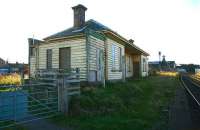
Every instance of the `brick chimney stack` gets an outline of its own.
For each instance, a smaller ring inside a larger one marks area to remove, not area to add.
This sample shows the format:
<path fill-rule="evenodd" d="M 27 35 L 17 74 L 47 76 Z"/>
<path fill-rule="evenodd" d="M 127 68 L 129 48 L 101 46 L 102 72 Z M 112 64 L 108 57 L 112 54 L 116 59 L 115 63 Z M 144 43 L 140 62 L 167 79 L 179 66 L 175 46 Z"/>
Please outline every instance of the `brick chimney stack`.
<path fill-rule="evenodd" d="M 80 27 L 84 25 L 85 23 L 85 11 L 88 9 L 86 7 L 80 4 L 79 5 L 72 7 L 72 8 L 74 12 L 74 27 Z"/>

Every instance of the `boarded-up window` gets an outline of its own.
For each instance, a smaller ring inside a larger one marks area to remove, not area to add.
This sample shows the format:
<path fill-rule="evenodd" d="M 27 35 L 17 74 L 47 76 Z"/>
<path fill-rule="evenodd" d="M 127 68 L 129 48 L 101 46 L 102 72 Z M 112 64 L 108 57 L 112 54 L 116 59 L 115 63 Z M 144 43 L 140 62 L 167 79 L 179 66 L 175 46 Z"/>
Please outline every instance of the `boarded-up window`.
<path fill-rule="evenodd" d="M 52 49 L 47 49 L 46 53 L 47 51 L 47 58 L 46 63 L 47 61 L 46 66 L 47 64 L 46 68 L 48 69 L 52 69 Z"/>

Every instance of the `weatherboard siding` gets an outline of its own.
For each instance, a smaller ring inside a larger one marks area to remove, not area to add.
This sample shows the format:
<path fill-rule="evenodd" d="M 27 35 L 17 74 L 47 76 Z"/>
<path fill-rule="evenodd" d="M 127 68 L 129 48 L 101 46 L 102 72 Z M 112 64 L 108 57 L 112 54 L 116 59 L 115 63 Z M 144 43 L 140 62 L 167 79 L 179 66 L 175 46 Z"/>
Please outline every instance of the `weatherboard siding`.
<path fill-rule="evenodd" d="M 84 38 L 80 38 L 78 39 L 70 40 L 54 42 L 50 43 L 42 44 L 39 46 L 39 68 L 42 69 L 46 69 L 46 50 L 48 49 L 52 49 L 52 68 L 59 68 L 59 48 L 71 47 L 71 68 L 80 68 L 80 77 L 82 81 L 85 81 L 86 79 L 87 66 L 86 63 L 86 39 Z"/>
<path fill-rule="evenodd" d="M 121 44 L 109 38 L 108 37 L 106 41 L 107 49 L 106 53 L 107 57 L 106 61 L 107 63 L 107 80 L 117 80 L 122 79 L 122 71 L 117 70 L 113 70 L 112 61 L 112 45 L 115 45 L 116 47 L 120 47 L 122 52 L 121 51 L 122 55 L 123 58 L 124 54 L 124 46 Z M 117 60 L 115 62 L 116 64 L 114 65 L 118 68 L 119 68 L 120 62 L 121 61 Z M 116 53 L 117 56 L 119 52 L 118 48 L 115 53 Z"/>

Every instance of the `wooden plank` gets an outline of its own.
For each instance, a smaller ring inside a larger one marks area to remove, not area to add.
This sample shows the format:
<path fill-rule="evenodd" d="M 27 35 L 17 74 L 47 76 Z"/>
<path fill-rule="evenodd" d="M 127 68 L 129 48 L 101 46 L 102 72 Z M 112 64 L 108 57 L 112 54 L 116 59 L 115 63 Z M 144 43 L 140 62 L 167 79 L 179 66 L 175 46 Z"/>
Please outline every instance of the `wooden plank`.
<path fill-rule="evenodd" d="M 51 81 L 56 81 L 58 79 L 46 78 L 38 78 L 38 80 L 42 80 Z"/>
<path fill-rule="evenodd" d="M 80 91 L 74 91 L 76 92 L 71 92 L 66 95 L 70 96 L 75 95 L 80 95 Z"/>
<path fill-rule="evenodd" d="M 68 87 L 67 90 L 76 90 L 80 91 L 80 86 L 76 87 Z"/>
<path fill-rule="evenodd" d="M 81 81 L 79 80 L 65 80 L 65 83 L 79 83 Z"/>

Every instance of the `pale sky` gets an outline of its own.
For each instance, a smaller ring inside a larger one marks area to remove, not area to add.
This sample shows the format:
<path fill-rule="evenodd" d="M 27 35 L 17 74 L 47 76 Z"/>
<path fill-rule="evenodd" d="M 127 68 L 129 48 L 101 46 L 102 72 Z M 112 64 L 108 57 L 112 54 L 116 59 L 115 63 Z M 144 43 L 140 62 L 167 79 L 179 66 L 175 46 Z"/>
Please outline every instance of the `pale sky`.
<path fill-rule="evenodd" d="M 200 57 L 199 53 L 200 45 L 200 0 L 1 0 L 0 3 L 0 46 L 0 57 L 11 62 L 28 62 L 28 45 L 27 38 L 35 36 L 33 37 L 40 39 L 68 28 L 73 25 L 73 12 L 71 7 L 80 4 L 85 5 L 88 9 L 86 13 L 86 20 L 93 19 L 107 26 L 120 34 L 129 40 L 131 38 L 135 40 L 135 44 L 150 54 L 149 60 L 158 60 L 158 51 L 161 51 L 166 56 L 166 60 L 174 60 L 178 63 L 196 63 L 200 64 Z"/>

